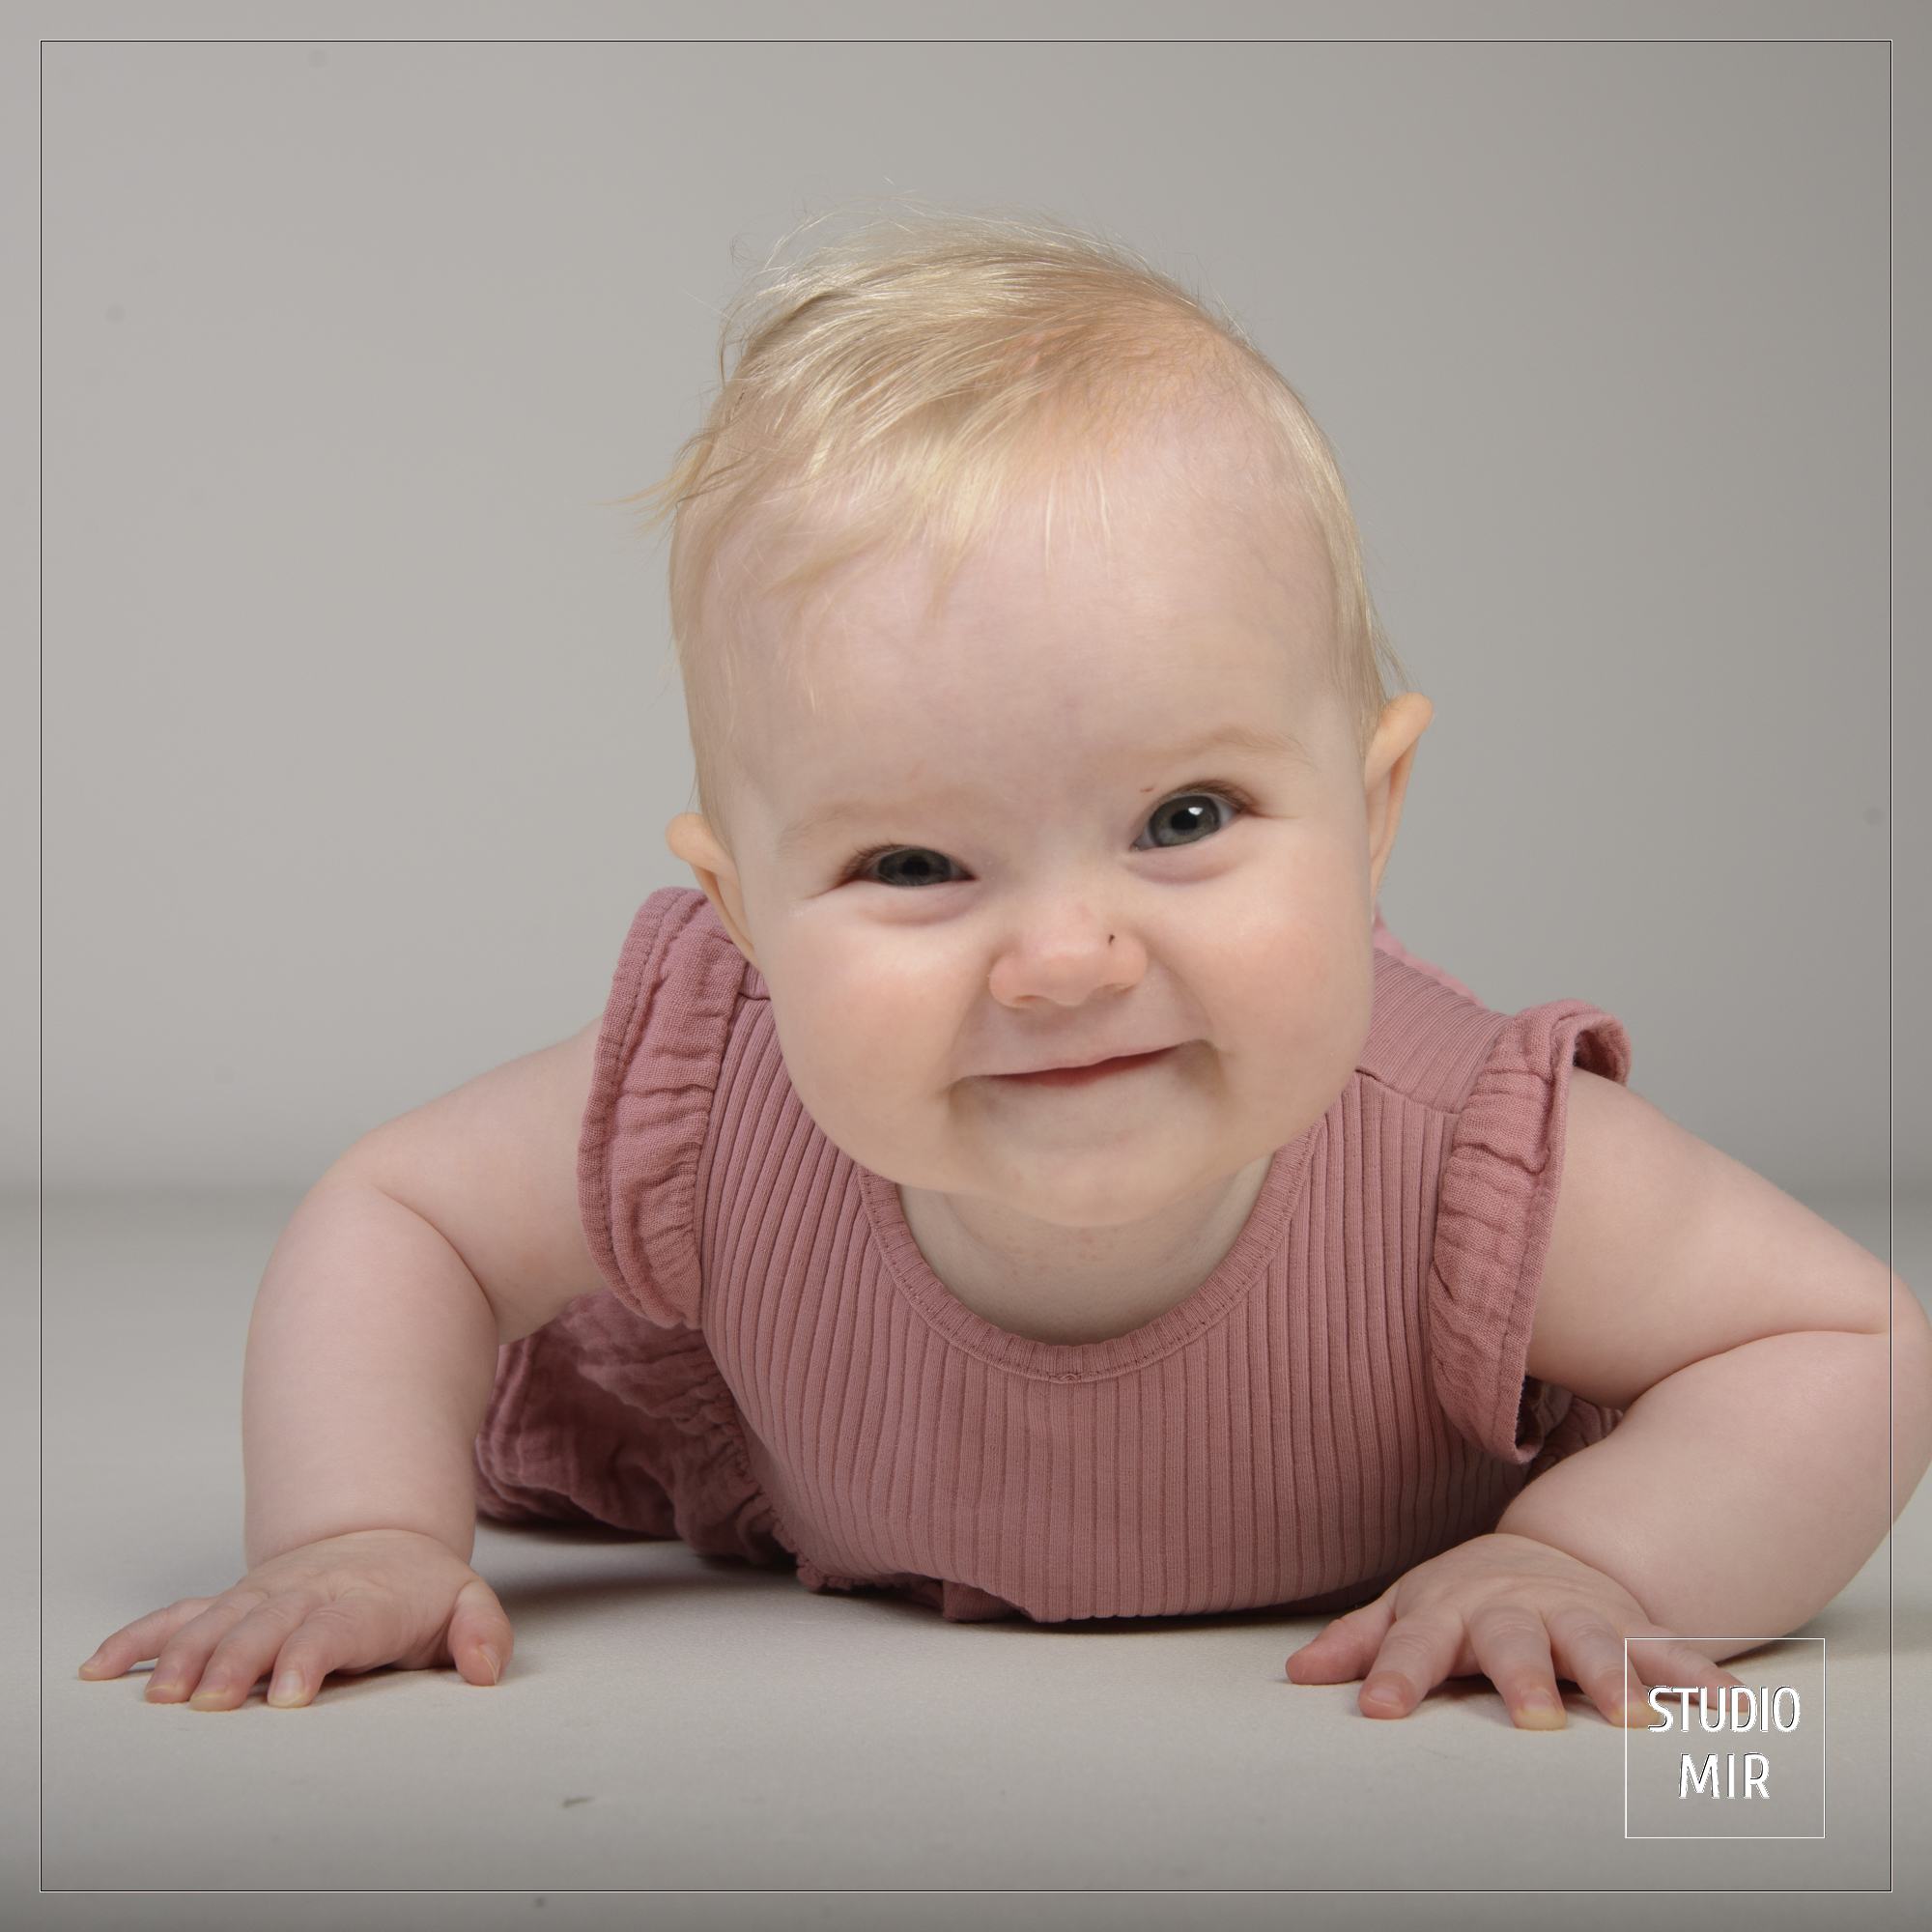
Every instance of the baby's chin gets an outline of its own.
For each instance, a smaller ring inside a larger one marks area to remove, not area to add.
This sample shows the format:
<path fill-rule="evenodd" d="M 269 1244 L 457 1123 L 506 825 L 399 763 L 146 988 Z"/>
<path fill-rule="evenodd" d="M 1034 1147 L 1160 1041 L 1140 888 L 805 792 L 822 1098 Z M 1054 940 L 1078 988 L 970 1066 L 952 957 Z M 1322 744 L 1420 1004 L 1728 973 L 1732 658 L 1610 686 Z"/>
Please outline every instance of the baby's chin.
<path fill-rule="evenodd" d="M 854 1160 L 902 1188 L 962 1202 L 975 1201 L 1053 1229 L 1117 1230 L 1150 1222 L 1233 1182 L 1301 1131 L 1308 1122 L 1289 1119 L 1282 1105 L 1241 1109 L 1233 1119 L 1221 1094 L 1172 1073 L 1150 1070 L 1086 1085 L 1006 1092 L 1004 1081 L 963 1080 L 923 1106 L 908 1107 L 889 1123 L 874 1116 L 812 1111 L 823 1131 Z"/>
<path fill-rule="evenodd" d="M 1232 1183 L 1250 1166 L 1254 1156 L 1231 1152 L 1218 1160 L 1186 1167 L 1166 1149 L 1142 1161 L 1123 1156 L 1119 1149 L 1085 1157 L 1065 1152 L 975 1164 L 943 1178 L 938 1184 L 916 1180 L 900 1182 L 934 1193 L 969 1197 L 1036 1222 L 1058 1229 L 1117 1230 L 1152 1221 L 1188 1201 Z"/>

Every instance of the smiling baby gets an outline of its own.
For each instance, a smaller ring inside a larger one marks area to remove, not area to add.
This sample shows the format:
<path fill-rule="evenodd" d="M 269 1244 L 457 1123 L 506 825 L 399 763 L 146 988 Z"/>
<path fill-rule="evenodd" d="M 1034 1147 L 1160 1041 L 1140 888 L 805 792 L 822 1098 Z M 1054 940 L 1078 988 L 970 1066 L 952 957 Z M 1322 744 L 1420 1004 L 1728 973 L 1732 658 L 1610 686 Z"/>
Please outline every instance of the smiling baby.
<path fill-rule="evenodd" d="M 1231 324 L 1123 250 L 1050 224 L 942 219 L 877 227 L 763 280 L 733 315 L 729 377 L 659 497 L 676 519 L 670 586 L 700 792 L 668 836 L 702 889 L 660 892 L 637 915 L 602 1022 L 367 1135 L 318 1181 L 273 1253 L 251 1323 L 244 1407 L 250 1574 L 223 1595 L 156 1610 L 106 1640 L 82 1674 L 110 1677 L 152 1656 L 154 1701 L 307 1703 L 329 1672 L 444 1663 L 490 1684 L 509 1662 L 510 1625 L 469 1558 L 476 1503 L 502 1520 L 600 1521 L 796 1571 L 810 1588 L 895 1590 L 959 1619 L 1345 1611 L 1288 1662 L 1297 1684 L 1361 1680 L 1365 1714 L 1400 1718 L 1447 1676 L 1487 1674 L 1521 1727 L 1558 1726 L 1567 1678 L 1613 1720 L 1651 1721 L 1638 1683 L 1725 1684 L 1716 1660 L 1802 1624 L 1857 1573 L 1932 1456 L 1932 1346 L 1916 1301 L 1854 1243 L 1629 1093 L 1623 1029 L 1576 1000 L 1499 1015 L 1389 938 L 1374 911 L 1430 704 L 1395 695 L 1335 459 L 1296 396 Z"/>

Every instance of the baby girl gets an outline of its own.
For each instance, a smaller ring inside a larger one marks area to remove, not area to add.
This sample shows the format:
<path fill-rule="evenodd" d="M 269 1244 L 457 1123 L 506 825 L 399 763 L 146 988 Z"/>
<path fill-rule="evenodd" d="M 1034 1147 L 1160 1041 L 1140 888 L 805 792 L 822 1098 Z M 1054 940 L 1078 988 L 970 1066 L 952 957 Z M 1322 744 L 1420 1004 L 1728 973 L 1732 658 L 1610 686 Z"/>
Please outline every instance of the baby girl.
<path fill-rule="evenodd" d="M 658 892 L 636 918 L 601 1025 L 476 1080 L 357 1142 L 314 1187 L 273 1253 L 251 1323 L 244 1405 L 248 1576 L 222 1595 L 152 1612 L 106 1640 L 81 1674 L 103 1679 L 156 1657 L 147 1697 L 208 1709 L 308 1703 L 330 1673 L 444 1664 L 490 1685 L 510 1661 L 509 1620 L 469 1560 L 476 1506 L 504 1520 L 599 1521 L 796 1570 L 810 1589 L 894 1589 L 957 1619 L 1343 1612 L 1288 1662 L 1296 1684 L 1361 1682 L 1365 1715 L 1401 1718 L 1447 1676 L 1486 1674 L 1524 1728 L 1560 1726 L 1568 1679 L 1612 1721 L 1652 1721 L 1640 1686 L 1729 1683 L 1717 1660 L 1802 1624 L 1859 1571 L 1932 1456 L 1932 1339 L 1916 1302 L 1870 1255 L 1628 1092 L 1623 1029 L 1578 1001 L 1499 1015 L 1391 939 L 1374 911 L 1430 704 L 1395 695 L 1335 459 L 1297 397 L 1229 322 L 1111 244 L 1047 226 L 942 220 L 873 231 L 765 281 L 734 315 L 731 373 L 660 497 L 675 518 L 670 587 L 701 806 L 668 832 L 701 889 Z"/>

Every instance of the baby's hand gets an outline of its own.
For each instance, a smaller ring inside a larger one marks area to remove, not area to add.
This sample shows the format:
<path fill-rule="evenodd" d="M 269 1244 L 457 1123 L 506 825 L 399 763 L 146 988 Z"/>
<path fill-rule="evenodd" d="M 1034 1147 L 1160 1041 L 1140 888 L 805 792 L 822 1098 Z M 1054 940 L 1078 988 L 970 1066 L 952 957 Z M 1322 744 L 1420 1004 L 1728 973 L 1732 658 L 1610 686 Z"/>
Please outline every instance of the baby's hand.
<path fill-rule="evenodd" d="M 1357 1704 L 1371 1718 L 1406 1718 L 1434 1687 L 1450 1676 L 1487 1675 L 1503 1697 L 1514 1723 L 1523 1729 L 1556 1729 L 1568 1721 L 1555 1681 L 1559 1675 L 1578 1685 L 1613 1725 L 1650 1722 L 1642 1684 L 1724 1687 L 1737 1682 L 1697 1651 L 1650 1622 L 1636 1600 L 1607 1576 L 1547 1545 L 1509 1533 L 1477 1537 L 1411 1570 L 1376 1602 L 1337 1619 L 1287 1662 L 1291 1682 L 1330 1685 L 1366 1678 Z M 1631 1673 L 1626 1680 L 1623 1641 L 1632 1637 Z"/>
<path fill-rule="evenodd" d="M 416 1532 L 387 1529 L 351 1533 L 303 1546 L 268 1560 L 218 1598 L 183 1601 L 139 1619 L 108 1638 L 79 1669 L 83 1679 L 115 1678 L 146 1657 L 157 1659 L 144 1695 L 150 1701 L 221 1711 L 241 1706 L 263 1675 L 271 1675 L 269 1704 L 297 1707 L 312 1701 L 329 1671 L 363 1672 L 388 1663 L 415 1669 L 451 1662 L 470 1684 L 493 1684 L 500 1678 L 513 1641 L 507 1617 L 489 1585 L 439 1540 Z"/>

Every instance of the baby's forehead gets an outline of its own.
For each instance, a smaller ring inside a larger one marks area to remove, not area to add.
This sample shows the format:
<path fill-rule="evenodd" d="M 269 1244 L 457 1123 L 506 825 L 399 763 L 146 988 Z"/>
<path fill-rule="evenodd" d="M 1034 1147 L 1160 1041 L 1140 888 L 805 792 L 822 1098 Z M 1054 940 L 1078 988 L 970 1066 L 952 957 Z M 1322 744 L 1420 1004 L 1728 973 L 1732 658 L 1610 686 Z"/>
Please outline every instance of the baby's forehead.
<path fill-rule="evenodd" d="M 1067 731 L 1124 701 L 1126 686 L 1192 700 L 1200 686 L 1261 680 L 1271 690 L 1326 685 L 1333 655 L 1332 603 L 1320 540 L 1287 520 L 1150 476 L 1144 489 L 1112 491 L 1103 501 L 1038 500 L 953 556 L 919 545 L 864 553 L 806 581 L 748 589 L 729 655 L 766 742 L 802 731 L 823 743 L 843 721 L 855 733 L 890 728 L 895 716 L 994 707 L 1018 731 L 1046 717 Z"/>
<path fill-rule="evenodd" d="M 1277 443 L 1230 409 L 1196 409 L 1128 422 L 1112 415 L 1077 418 L 980 474 L 968 468 L 914 516 L 895 516 L 895 480 L 889 474 L 848 480 L 816 493 L 789 490 L 743 507 L 739 525 L 721 540 L 713 586 L 734 605 L 739 622 L 754 608 L 788 624 L 811 620 L 887 583 L 901 601 L 971 594 L 988 557 L 1032 549 L 1048 583 L 1085 558 L 1163 544 L 1246 549 L 1300 582 L 1327 575 L 1325 547 L 1303 482 Z"/>

